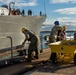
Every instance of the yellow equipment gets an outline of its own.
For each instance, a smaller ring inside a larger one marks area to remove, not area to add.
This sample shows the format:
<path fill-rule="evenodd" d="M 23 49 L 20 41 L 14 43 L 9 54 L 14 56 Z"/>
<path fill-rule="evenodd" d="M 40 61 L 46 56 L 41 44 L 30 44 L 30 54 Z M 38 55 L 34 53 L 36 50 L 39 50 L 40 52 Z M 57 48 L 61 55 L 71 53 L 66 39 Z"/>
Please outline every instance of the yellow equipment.
<path fill-rule="evenodd" d="M 70 41 L 63 40 L 65 41 L 61 41 L 54 43 L 50 43 L 49 46 L 51 50 L 51 52 L 50 61 L 51 59 L 53 63 L 55 63 L 57 62 L 55 61 L 66 62 L 74 61 L 75 66 L 76 64 L 76 41 L 73 40 L 73 41 L 68 40 Z"/>

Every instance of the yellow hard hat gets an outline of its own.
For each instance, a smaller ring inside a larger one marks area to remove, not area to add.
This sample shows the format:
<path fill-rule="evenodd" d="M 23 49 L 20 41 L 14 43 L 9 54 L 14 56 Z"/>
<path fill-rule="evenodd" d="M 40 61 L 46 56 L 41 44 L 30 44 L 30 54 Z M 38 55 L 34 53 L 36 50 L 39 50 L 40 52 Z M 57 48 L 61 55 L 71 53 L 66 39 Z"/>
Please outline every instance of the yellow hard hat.
<path fill-rule="evenodd" d="M 62 26 L 62 29 L 65 30 L 66 30 L 66 26 Z"/>
<path fill-rule="evenodd" d="M 26 29 L 27 28 L 22 28 L 22 32 L 24 32 Z"/>

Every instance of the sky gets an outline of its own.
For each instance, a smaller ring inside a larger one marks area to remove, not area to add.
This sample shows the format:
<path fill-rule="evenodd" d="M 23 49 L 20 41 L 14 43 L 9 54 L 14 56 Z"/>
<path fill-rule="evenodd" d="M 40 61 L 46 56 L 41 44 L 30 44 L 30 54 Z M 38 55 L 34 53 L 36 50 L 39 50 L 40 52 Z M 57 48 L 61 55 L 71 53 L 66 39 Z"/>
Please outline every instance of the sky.
<path fill-rule="evenodd" d="M 46 21 L 43 23 L 46 25 L 53 25 L 55 21 L 59 21 L 61 25 L 76 25 L 76 0 L 0 0 L 0 6 L 4 4 L 9 5 L 10 2 L 15 2 L 14 8 L 18 8 L 22 10 L 24 9 L 25 10 L 25 14 L 27 14 L 27 12 L 30 8 L 33 12 L 33 16 L 34 15 L 40 14 L 39 13 L 41 10 L 43 14 L 46 13 L 47 17 Z"/>

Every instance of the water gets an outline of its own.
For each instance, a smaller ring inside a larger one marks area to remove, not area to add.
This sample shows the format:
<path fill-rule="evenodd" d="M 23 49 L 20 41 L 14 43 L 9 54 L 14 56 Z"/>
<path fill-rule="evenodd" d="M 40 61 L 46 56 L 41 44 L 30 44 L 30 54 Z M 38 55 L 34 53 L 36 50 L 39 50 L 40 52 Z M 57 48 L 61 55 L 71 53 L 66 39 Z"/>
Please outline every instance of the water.
<path fill-rule="evenodd" d="M 49 47 L 45 39 L 45 36 L 50 34 L 50 32 L 40 32 L 40 38 L 42 42 L 41 41 L 43 49 L 46 48 L 48 48 Z M 41 50 L 41 44 L 39 44 L 38 48 Z"/>
<path fill-rule="evenodd" d="M 69 32 L 65 33 L 67 34 L 67 36 L 71 37 L 69 36 L 74 36 L 74 33 L 76 32 Z"/>

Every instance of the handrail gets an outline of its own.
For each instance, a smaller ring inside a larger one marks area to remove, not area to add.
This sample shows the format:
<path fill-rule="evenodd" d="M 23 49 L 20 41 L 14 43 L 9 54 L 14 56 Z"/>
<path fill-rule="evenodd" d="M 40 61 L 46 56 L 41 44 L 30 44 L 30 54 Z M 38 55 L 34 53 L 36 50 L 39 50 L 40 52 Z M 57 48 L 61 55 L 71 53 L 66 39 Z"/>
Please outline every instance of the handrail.
<path fill-rule="evenodd" d="M 6 36 L 8 37 L 0 37 L 0 38 L 5 39 L 6 38 L 10 38 L 11 46 L 11 61 L 13 64 L 13 49 L 12 51 L 13 46 L 12 37 L 10 36 Z"/>
<path fill-rule="evenodd" d="M 11 58 L 13 64 L 13 53 L 12 46 L 13 48 L 12 37 L 11 36 L 7 36 L 7 38 L 10 38 L 11 44 Z"/>

